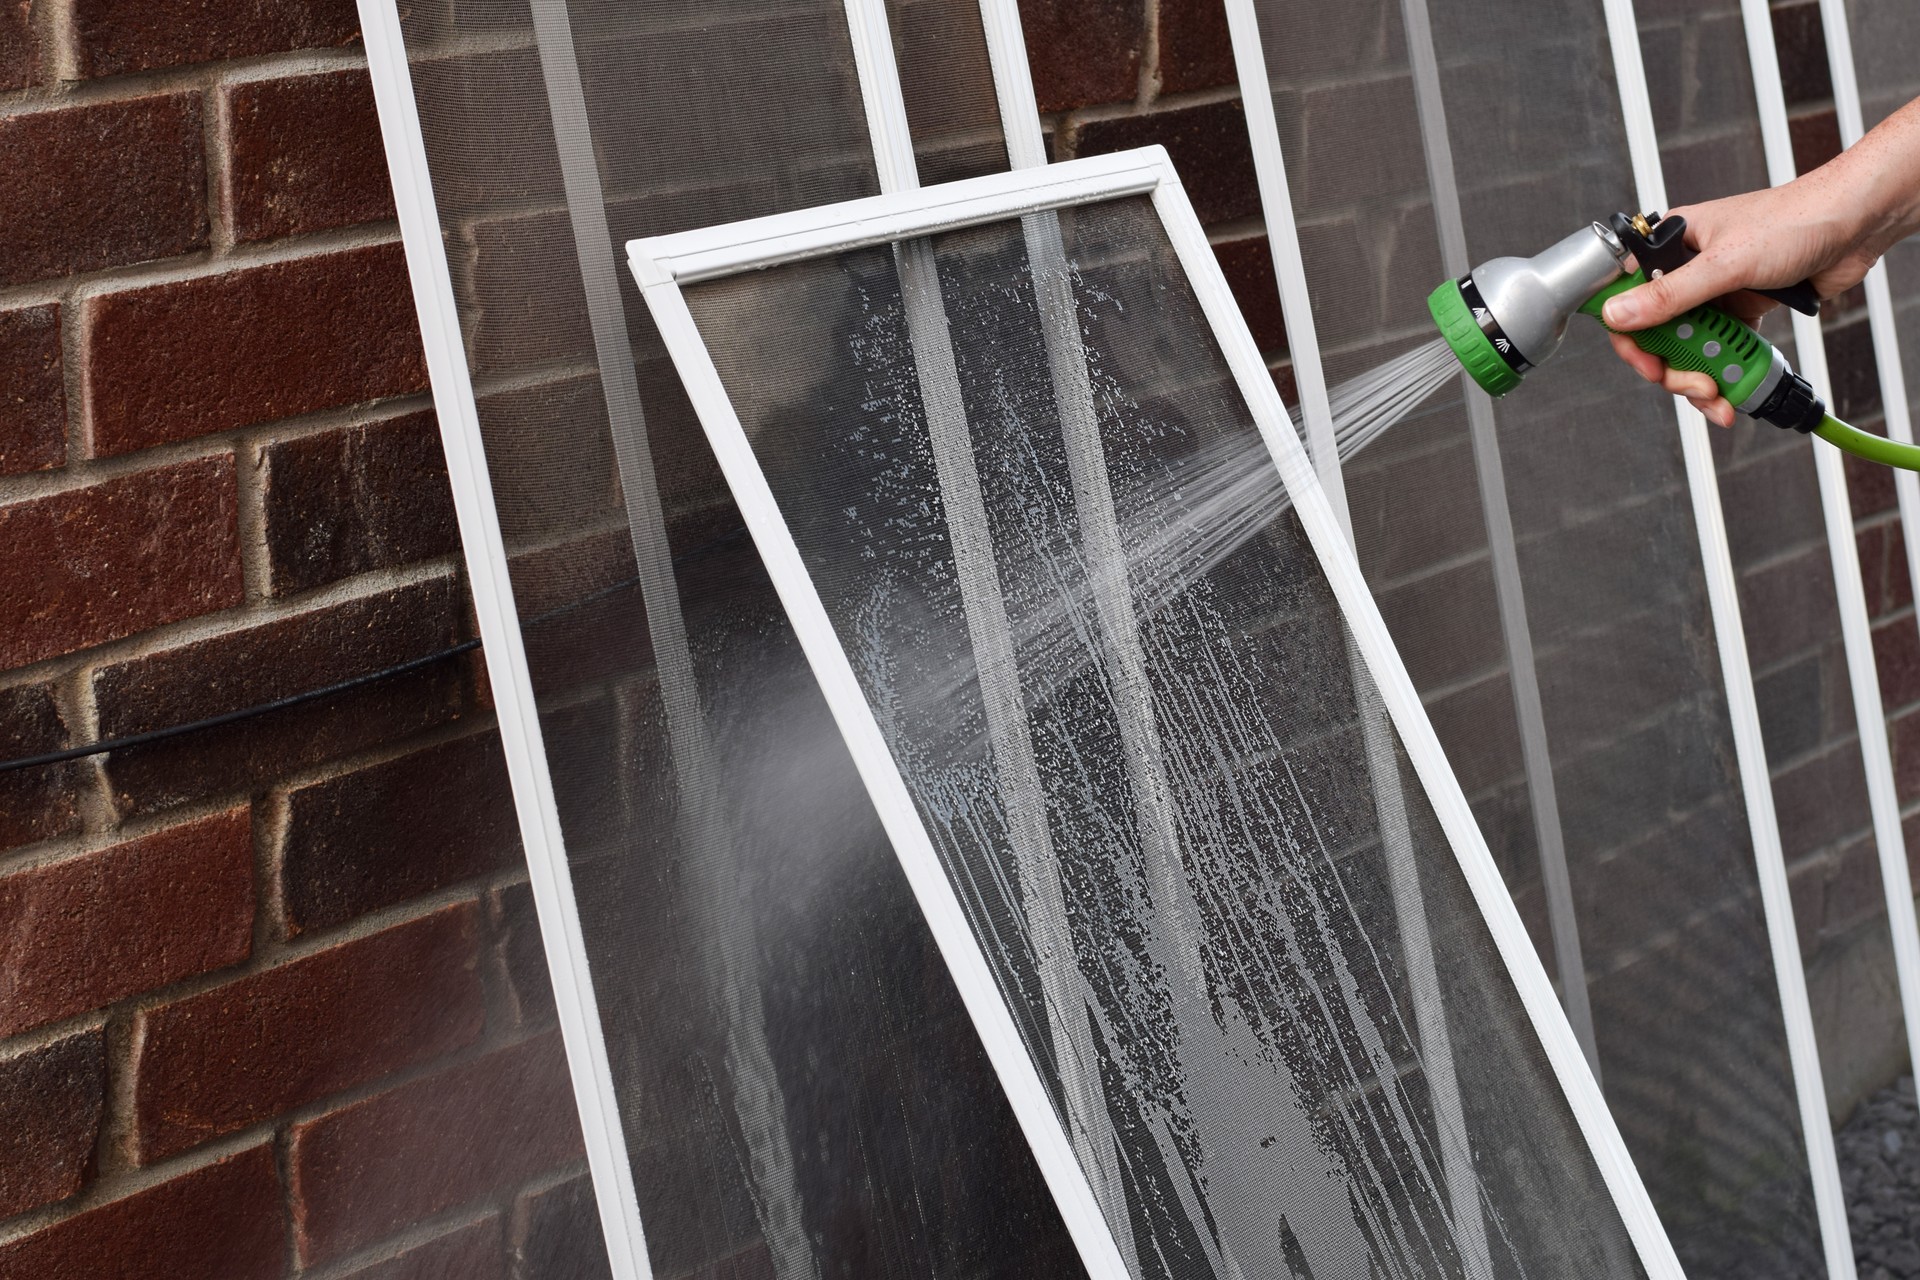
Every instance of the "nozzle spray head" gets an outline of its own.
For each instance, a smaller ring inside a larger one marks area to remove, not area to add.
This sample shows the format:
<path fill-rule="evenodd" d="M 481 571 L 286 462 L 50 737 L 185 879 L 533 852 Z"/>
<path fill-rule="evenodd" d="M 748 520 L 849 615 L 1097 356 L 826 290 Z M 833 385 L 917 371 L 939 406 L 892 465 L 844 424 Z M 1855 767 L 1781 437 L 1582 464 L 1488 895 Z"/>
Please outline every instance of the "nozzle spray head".
<path fill-rule="evenodd" d="M 1611 230 L 1596 222 L 1531 258 L 1501 257 L 1482 264 L 1460 280 L 1443 282 L 1429 297 L 1429 309 L 1443 336 L 1473 380 L 1495 397 L 1510 391 L 1528 371 L 1548 358 L 1558 349 L 1570 317 L 1591 297 L 1626 274 L 1627 253 Z"/>

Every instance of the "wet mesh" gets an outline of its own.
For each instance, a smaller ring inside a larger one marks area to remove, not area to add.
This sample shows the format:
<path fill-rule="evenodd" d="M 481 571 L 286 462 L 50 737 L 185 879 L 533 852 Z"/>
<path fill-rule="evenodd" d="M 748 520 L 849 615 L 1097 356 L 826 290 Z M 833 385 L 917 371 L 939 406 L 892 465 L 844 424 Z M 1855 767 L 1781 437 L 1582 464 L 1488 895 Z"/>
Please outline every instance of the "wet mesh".
<path fill-rule="evenodd" d="M 904 1276 L 1075 1275 L 1080 1267 L 625 270 L 623 239 L 875 193 L 878 187 L 843 5 L 829 0 L 769 0 L 721 7 L 605 0 L 438 0 L 404 7 L 407 49 L 586 946 L 654 1275 Z M 931 178 L 1004 169 L 977 8 L 960 0 L 906 0 L 894 6 L 897 54 L 918 87 L 910 102 L 916 146 Z"/>
<path fill-rule="evenodd" d="M 686 297 L 806 569 L 1132 1271 L 1140 1277 L 1633 1276 L 1643 1272 L 1405 753 L 1363 674 L 1313 550 L 1270 468 L 1232 505 L 1244 518 L 1223 540 L 1210 487 L 1264 449 L 1150 204 L 1123 200 L 984 227 L 689 286 Z"/>
<path fill-rule="evenodd" d="M 1595 1060 L 1606 1096 L 1682 1260 L 1701 1275 L 1803 1277 L 1822 1265 L 1811 1185 L 1694 518 L 1672 406 L 1611 356 L 1598 325 L 1576 316 L 1558 355 L 1498 403 L 1467 389 L 1442 395 L 1343 466 L 1360 563 L 1530 929 Z M 1328 382 L 1335 385 L 1431 337 L 1426 293 L 1491 256 L 1533 254 L 1635 199 L 1602 6 L 1557 0 L 1521 5 L 1460 0 L 1339 7 L 1297 0 L 1258 0 L 1259 23 Z M 1746 56 L 1737 14 L 1708 41 L 1699 30 L 1713 6 L 1684 6 L 1686 35 L 1645 41 L 1662 107 L 1684 85 L 1689 128 L 1740 121 L 1742 145 L 1706 156 L 1719 167 L 1676 180 L 1736 181 L 1758 161 L 1750 104 L 1719 58 Z M 1825 810 L 1817 793 L 1793 812 L 1856 827 L 1865 811 L 1857 788 L 1855 813 Z M 1431 19 L 1431 58 L 1409 34 L 1409 17 Z M 1564 864 L 1568 891 L 1556 904 L 1550 871 Z M 1818 505 L 1788 528 L 1818 534 Z M 1819 594 L 1819 571 L 1795 590 Z"/>

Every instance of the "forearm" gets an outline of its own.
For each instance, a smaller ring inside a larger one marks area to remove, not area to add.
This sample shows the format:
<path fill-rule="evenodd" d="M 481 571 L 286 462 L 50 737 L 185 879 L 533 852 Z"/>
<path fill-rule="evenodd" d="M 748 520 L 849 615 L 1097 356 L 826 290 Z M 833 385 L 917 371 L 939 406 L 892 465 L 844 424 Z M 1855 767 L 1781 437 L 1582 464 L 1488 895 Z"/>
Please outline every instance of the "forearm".
<path fill-rule="evenodd" d="M 1854 221 L 1856 245 L 1871 259 L 1879 257 L 1895 243 L 1920 231 L 1920 98 L 1890 115 L 1845 153 L 1809 175 L 1827 197 L 1840 203 L 1835 211 Z"/>

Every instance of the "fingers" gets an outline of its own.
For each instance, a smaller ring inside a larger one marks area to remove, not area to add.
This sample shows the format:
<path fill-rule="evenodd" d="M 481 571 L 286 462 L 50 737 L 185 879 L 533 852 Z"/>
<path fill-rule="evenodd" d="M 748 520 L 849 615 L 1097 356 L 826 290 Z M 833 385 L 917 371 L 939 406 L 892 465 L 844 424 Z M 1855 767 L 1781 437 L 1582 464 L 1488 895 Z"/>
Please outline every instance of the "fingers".
<path fill-rule="evenodd" d="M 1744 283 L 1726 258 L 1709 250 L 1681 268 L 1618 295 L 1604 304 L 1603 315 L 1606 323 L 1615 330 L 1634 331 L 1651 327 L 1703 303 L 1739 289 Z"/>
<path fill-rule="evenodd" d="M 1710 375 L 1701 372 L 1671 369 L 1663 360 L 1640 349 L 1630 338 L 1620 334 L 1611 334 L 1610 342 L 1621 359 L 1648 381 L 1659 385 L 1673 395 L 1685 397 L 1711 421 L 1723 427 L 1732 426 L 1735 411 L 1720 393 L 1718 385 Z"/>

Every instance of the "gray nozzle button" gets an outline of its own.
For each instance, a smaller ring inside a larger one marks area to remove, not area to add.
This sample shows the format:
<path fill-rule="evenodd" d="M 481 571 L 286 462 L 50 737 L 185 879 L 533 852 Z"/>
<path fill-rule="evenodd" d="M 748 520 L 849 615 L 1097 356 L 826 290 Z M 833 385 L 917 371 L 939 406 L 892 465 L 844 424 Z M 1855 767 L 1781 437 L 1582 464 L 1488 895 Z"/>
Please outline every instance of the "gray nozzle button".
<path fill-rule="evenodd" d="M 1742 366 L 1736 363 L 1725 367 L 1723 373 L 1724 381 L 1730 384 L 1736 383 L 1744 376 L 1744 370 Z"/>
<path fill-rule="evenodd" d="M 1704 354 L 1709 358 L 1713 358 L 1718 356 L 1722 349 L 1721 344 L 1713 340 L 1708 340 L 1703 347 Z"/>
<path fill-rule="evenodd" d="M 1694 329 L 1692 324 L 1684 324 L 1679 325 L 1676 331 L 1678 337 L 1684 340 L 1690 339 L 1694 333 Z"/>

